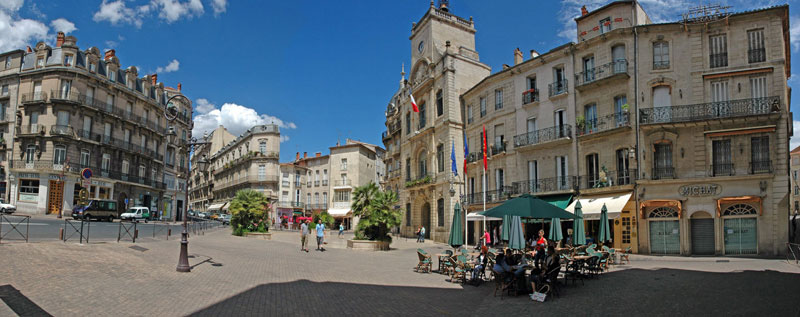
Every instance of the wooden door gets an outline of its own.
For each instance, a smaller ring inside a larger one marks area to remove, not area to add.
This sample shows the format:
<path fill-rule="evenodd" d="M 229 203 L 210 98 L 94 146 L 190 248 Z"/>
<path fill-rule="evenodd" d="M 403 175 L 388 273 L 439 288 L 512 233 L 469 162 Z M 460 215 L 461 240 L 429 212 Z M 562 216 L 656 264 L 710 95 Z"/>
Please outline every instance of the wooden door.
<path fill-rule="evenodd" d="M 63 202 L 63 183 L 59 181 L 53 180 L 49 180 L 48 205 L 47 214 L 58 214 L 61 209 Z"/>

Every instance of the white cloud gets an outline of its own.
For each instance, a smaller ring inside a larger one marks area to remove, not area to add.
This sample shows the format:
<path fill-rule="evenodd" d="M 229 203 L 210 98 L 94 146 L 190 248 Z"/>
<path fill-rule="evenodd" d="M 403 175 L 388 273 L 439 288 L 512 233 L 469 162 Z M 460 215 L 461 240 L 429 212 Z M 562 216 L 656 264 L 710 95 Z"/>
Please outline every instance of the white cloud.
<path fill-rule="evenodd" d="M 154 9 L 159 10 L 159 17 L 165 20 L 169 23 L 172 23 L 180 19 L 185 16 L 189 18 L 202 15 L 204 12 L 204 8 L 200 0 L 190 0 L 185 2 L 181 2 L 178 0 L 152 0 L 151 5 Z"/>
<path fill-rule="evenodd" d="M 280 141 L 281 143 L 286 142 L 290 140 L 290 137 L 287 135 L 281 135 L 280 137 Z"/>
<path fill-rule="evenodd" d="M 119 42 L 108 40 L 104 42 L 104 43 L 106 47 L 107 48 L 103 50 L 106 51 L 108 51 L 107 50 L 116 48 Z"/>
<path fill-rule="evenodd" d="M 180 62 L 176 59 L 173 59 L 169 64 L 163 67 L 157 67 L 156 72 L 157 73 L 167 73 L 177 71 L 179 70 L 179 66 Z"/>
<path fill-rule="evenodd" d="M 227 5 L 227 0 L 212 0 L 211 4 L 214 12 L 215 17 L 221 13 L 225 13 Z"/>
<path fill-rule="evenodd" d="M 113 1 L 103 0 L 98 11 L 94 14 L 93 19 L 95 22 L 107 21 L 114 25 L 118 25 L 127 23 L 134 25 L 138 28 L 140 28 L 142 24 L 142 14 L 150 10 L 147 6 L 140 7 L 136 10 L 127 7 L 124 1 L 122 0 Z"/>
<path fill-rule="evenodd" d="M 68 34 L 76 30 L 78 30 L 77 29 L 73 23 L 63 18 L 59 18 L 52 21 L 51 22 L 51 27 L 57 32 L 59 31 Z"/>
<path fill-rule="evenodd" d="M 24 2 L 23 0 L 2 0 L 4 1 L 0 1 L 0 10 L 15 12 L 21 8 Z"/>
<path fill-rule="evenodd" d="M 206 114 L 216 108 L 216 105 L 212 104 L 208 100 L 204 98 L 200 98 L 195 101 L 195 109 L 197 113 L 202 114 Z"/>
<path fill-rule="evenodd" d="M 203 133 L 212 131 L 220 125 L 224 126 L 233 134 L 238 136 L 243 133 L 248 129 L 256 125 L 271 124 L 275 124 L 284 129 L 297 129 L 296 125 L 291 122 L 286 122 L 274 116 L 263 114 L 258 114 L 256 110 L 248 107 L 232 103 L 224 103 L 220 109 L 214 108 L 209 111 L 195 116 L 192 135 L 203 135 Z M 197 99 L 198 108 L 202 100 L 204 107 L 210 104 L 206 99 Z M 202 110 L 208 110 L 207 107 Z M 199 108 L 197 112 L 201 112 Z"/>
<path fill-rule="evenodd" d="M 23 48 L 32 42 L 40 40 L 46 40 L 48 37 L 49 28 L 42 22 L 30 19 L 25 19 L 18 16 L 17 12 L 22 5 L 22 1 L 6 1 L 0 1 L 0 52 Z"/>
<path fill-rule="evenodd" d="M 800 49 L 800 17 L 796 16 L 790 16 L 790 41 L 793 51 L 796 52 Z"/>
<path fill-rule="evenodd" d="M 796 120 L 793 120 L 793 130 L 795 135 L 790 139 L 790 151 L 794 149 L 799 146 L 800 146 L 800 121 Z"/>

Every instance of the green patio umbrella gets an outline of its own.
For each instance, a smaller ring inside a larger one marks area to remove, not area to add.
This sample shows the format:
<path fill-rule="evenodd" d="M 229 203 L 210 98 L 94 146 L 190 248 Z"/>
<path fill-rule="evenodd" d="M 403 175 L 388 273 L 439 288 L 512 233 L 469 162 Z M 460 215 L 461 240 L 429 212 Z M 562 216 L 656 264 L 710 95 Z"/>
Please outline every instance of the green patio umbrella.
<path fill-rule="evenodd" d="M 574 220 L 574 226 L 573 235 L 574 233 L 573 244 L 576 245 L 585 245 L 586 243 L 584 224 L 584 222 L 582 219 L 582 213 L 580 201 L 575 204 L 574 210 L 576 216 L 581 218 Z"/>
<path fill-rule="evenodd" d="M 550 230 L 549 232 L 548 239 L 552 241 L 559 241 L 563 239 L 563 235 L 562 233 L 560 219 L 558 218 L 553 218 L 551 222 Z"/>
<path fill-rule="evenodd" d="M 452 223 L 449 237 L 448 244 L 455 248 L 464 245 L 464 240 L 463 231 L 461 225 L 460 204 L 456 202 L 452 219 Z"/>
<path fill-rule="evenodd" d="M 598 240 L 602 243 L 606 242 L 611 240 L 610 230 L 608 221 L 608 214 L 607 209 L 604 203 L 601 209 L 600 224 L 600 232 Z"/>
<path fill-rule="evenodd" d="M 554 205 L 528 194 L 523 194 L 521 196 L 508 200 L 499 206 L 489 209 L 481 214 L 488 217 L 501 217 L 505 215 L 517 216 L 529 218 L 544 219 L 554 218 L 569 219 L 575 219 L 580 218 L 575 215 L 564 210 Z"/>
<path fill-rule="evenodd" d="M 502 217 L 503 218 L 501 232 L 501 236 L 500 240 L 505 241 L 509 241 L 509 233 L 511 222 L 512 215 L 511 217 L 507 215 Z"/>
<path fill-rule="evenodd" d="M 521 218 L 518 216 L 513 216 L 511 220 L 509 238 L 509 243 L 508 248 L 518 250 L 523 250 L 525 247 L 525 240 L 522 229 Z"/>

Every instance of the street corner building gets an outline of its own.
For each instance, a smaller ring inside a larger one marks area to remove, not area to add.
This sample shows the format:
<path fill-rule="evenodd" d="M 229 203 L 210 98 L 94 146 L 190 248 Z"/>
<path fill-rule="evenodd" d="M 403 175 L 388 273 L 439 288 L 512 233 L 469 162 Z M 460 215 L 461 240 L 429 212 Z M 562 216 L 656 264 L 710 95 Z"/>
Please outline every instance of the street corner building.
<path fill-rule="evenodd" d="M 422 225 L 435 241 L 446 242 L 454 205 L 459 199 L 467 209 L 468 244 L 475 244 L 484 227 L 482 216 L 475 214 L 526 192 L 570 211 L 580 202 L 588 237 L 598 232 L 601 207 L 607 207 L 614 247 L 645 254 L 776 256 L 784 253 L 789 236 L 790 197 L 789 142 L 792 132 L 788 80 L 790 73 L 789 7 L 785 5 L 733 13 L 724 9 L 690 11 L 681 21 L 654 24 L 637 1 L 615 1 L 575 18 L 578 43 L 567 43 L 544 52 L 513 50 L 513 63 L 492 74 L 490 68 L 479 61 L 475 46 L 475 21 L 456 16 L 444 5 L 430 8 L 411 29 L 412 59 L 409 81 L 402 76 L 400 86 L 388 104 L 383 141 L 387 149 L 385 186 L 399 192 L 400 208 L 406 209 L 401 233 L 410 237 Z M 550 224 L 538 222 L 524 225 L 528 238 Z M 454 177 L 449 167 L 452 141 L 460 176 Z M 500 223 L 489 218 L 485 226 L 493 235 Z M 574 225 L 565 220 L 564 230 Z"/>
<path fill-rule="evenodd" d="M 78 203 L 78 193 L 85 189 L 89 199 L 116 200 L 119 211 L 131 206 L 146 206 L 166 219 L 174 219 L 186 204 L 182 179 L 188 171 L 188 157 L 178 149 L 191 137 L 191 106 L 186 98 L 175 98 L 173 103 L 177 108 L 177 118 L 169 122 L 164 114 L 168 99 L 181 94 L 181 83 L 175 88 L 166 87 L 157 80 L 157 74 L 140 76 L 135 66 L 123 68 L 113 49 L 102 53 L 95 46 L 82 51 L 77 45 L 77 38 L 58 32 L 54 48 L 41 41 L 35 46 L 0 54 L 0 130 L 0 162 L 0 196 L 18 207 L 19 212 L 33 214 L 70 214 L 72 207 Z M 172 144 L 165 138 L 169 125 L 178 135 Z M 83 169 L 90 169 L 94 176 L 84 181 L 79 174 Z"/>

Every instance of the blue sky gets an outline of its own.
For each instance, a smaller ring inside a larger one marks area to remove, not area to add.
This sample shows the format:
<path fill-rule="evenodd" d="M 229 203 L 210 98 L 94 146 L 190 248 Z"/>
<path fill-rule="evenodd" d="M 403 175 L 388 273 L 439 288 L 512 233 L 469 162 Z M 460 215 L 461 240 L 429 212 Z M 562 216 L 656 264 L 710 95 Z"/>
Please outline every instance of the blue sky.
<path fill-rule="evenodd" d="M 235 133 L 240 133 L 249 126 L 261 123 L 278 123 L 282 128 L 281 161 L 292 161 L 296 152 L 328 152 L 328 148 L 346 137 L 381 145 L 380 134 L 385 130 L 384 113 L 388 99 L 397 89 L 401 64 L 409 64 L 411 49 L 408 39 L 412 22 L 418 21 L 428 8 L 429 0 L 377 1 L 248 1 L 226 0 L 71 0 L 64 1 L 0 0 L 0 51 L 23 48 L 41 41 L 53 43 L 59 29 L 77 37 L 80 48 L 115 49 L 123 67 L 137 66 L 140 74 L 158 73 L 159 80 L 172 87 L 182 82 L 183 92 L 195 102 L 195 133 L 223 124 Z M 609 2 L 600 0 L 514 1 L 451 0 L 451 13 L 475 20 L 477 49 L 483 62 L 491 66 L 494 72 L 513 62 L 513 51 L 517 46 L 524 52 L 534 49 L 543 52 L 574 39 L 574 17 L 580 14 L 580 5 L 586 5 L 591 10 Z M 675 21 L 695 1 L 641 0 L 643 6 L 655 22 Z M 793 70 L 800 67 L 800 0 L 792 0 L 790 4 Z M 756 0 L 718 1 L 731 6 L 731 10 L 740 11 L 786 3 L 782 1 Z M 794 121 L 795 128 L 800 134 L 800 121 Z M 798 92 L 794 92 L 792 100 L 799 100 Z M 799 80 L 794 74 L 790 86 Z M 792 145 L 800 145 L 799 137 Z"/>

